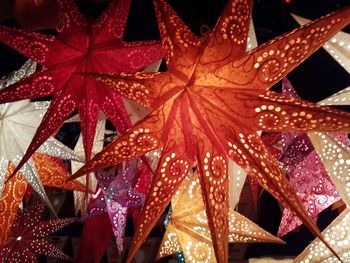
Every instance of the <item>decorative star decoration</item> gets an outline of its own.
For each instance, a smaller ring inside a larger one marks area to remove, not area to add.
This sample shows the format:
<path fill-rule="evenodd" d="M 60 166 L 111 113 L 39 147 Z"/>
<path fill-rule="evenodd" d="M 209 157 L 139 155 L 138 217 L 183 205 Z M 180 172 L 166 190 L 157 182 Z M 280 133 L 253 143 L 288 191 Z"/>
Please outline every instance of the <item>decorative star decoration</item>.
<path fill-rule="evenodd" d="M 331 134 L 323 133 L 313 132 L 308 134 L 314 146 L 322 161 L 325 168 L 329 174 L 337 189 L 344 202 L 349 206 L 350 204 L 350 179 L 349 175 L 350 167 L 350 143 L 347 134 Z M 347 89 L 345 89 L 343 94 L 339 93 L 336 99 L 329 100 L 326 104 L 333 105 L 349 105 L 349 101 L 343 99 L 347 97 L 346 93 Z M 323 101 L 319 103 L 322 104 Z"/>
<path fill-rule="evenodd" d="M 336 202 L 340 199 L 339 195 L 334 185 L 330 179 L 322 164 L 322 162 L 316 152 L 312 151 L 295 169 L 290 175 L 290 182 L 293 189 L 298 195 L 306 210 L 313 219 L 317 219 L 318 214 Z M 277 236 L 283 236 L 296 228 L 303 223 L 296 217 L 292 211 L 288 209 L 284 209 L 278 233 Z"/>
<path fill-rule="evenodd" d="M 141 207 L 144 201 L 145 195 L 134 190 L 133 186 L 135 174 L 139 162 L 138 160 L 134 160 L 127 163 L 123 171 L 119 171 L 117 176 L 110 172 L 100 171 L 95 173 L 101 190 L 102 195 L 99 195 L 90 208 L 86 216 L 89 217 L 107 212 L 109 217 L 119 253 L 123 251 L 124 235 L 128 213 L 128 208 L 137 207 Z"/>
<path fill-rule="evenodd" d="M 37 201 L 27 210 L 20 210 L 17 215 L 14 223 L 10 231 L 7 242 L 4 245 L 0 247 L 0 262 L 30 262 L 37 263 L 37 255 L 42 255 L 67 260 L 71 260 L 64 253 L 45 239 L 45 237 L 77 220 L 74 218 L 60 219 L 45 221 L 40 221 L 45 207 L 44 203 Z"/>
<path fill-rule="evenodd" d="M 28 184 L 24 177 L 20 174 L 17 176 L 12 178 L 6 182 L 2 196 L 0 200 L 0 246 L 7 240 L 8 233 L 12 225 L 18 210 L 18 208 L 25 195 Z M 54 157 L 36 153 L 33 156 L 34 163 L 43 186 L 48 187 L 52 187 L 75 191 L 86 192 L 86 186 L 77 181 L 66 181 L 70 176 L 62 160 Z M 9 165 L 10 172 L 14 170 L 14 165 Z"/>
<path fill-rule="evenodd" d="M 208 262 L 216 262 L 215 255 L 211 239 L 205 207 L 201 193 L 201 189 L 198 174 L 196 173 L 188 176 L 185 180 L 171 200 L 172 208 L 171 216 L 166 229 L 159 251 L 159 256 L 164 257 L 182 251 L 185 258 L 185 262 Z M 277 243 L 283 243 L 283 241 L 265 231 L 243 216 L 231 209 L 229 213 L 229 242 L 242 243 L 268 242 Z"/>
<path fill-rule="evenodd" d="M 124 71 L 131 72 L 141 69 L 162 57 L 161 45 L 154 41 L 126 42 L 122 41 L 131 0 L 112 1 L 108 8 L 94 23 L 90 23 L 79 11 L 73 0 L 59 0 L 61 15 L 61 21 L 57 29 L 57 36 L 49 36 L 36 33 L 30 33 L 14 28 L 0 27 L 0 41 L 6 44 L 32 59 L 43 66 L 43 70 L 5 89 L 0 92 L 0 103 L 9 102 L 25 99 L 31 99 L 48 96 L 53 96 L 51 103 L 26 152 L 17 166 L 15 172 L 27 162 L 30 157 L 63 122 L 77 109 L 80 115 L 86 161 L 90 159 L 99 111 L 102 110 L 119 131 L 123 131 L 132 126 L 130 122 L 119 92 L 108 88 L 84 76 L 75 74 L 78 72 L 97 72 Z"/>
<path fill-rule="evenodd" d="M 267 131 L 341 131 L 346 132 L 350 130 L 350 114 L 292 98 L 287 98 L 280 94 L 267 90 L 303 61 L 333 35 L 350 21 L 350 8 L 334 13 L 275 39 L 247 53 L 245 52 L 251 12 L 251 0 L 230 0 L 212 32 L 202 37 L 195 36 L 181 20 L 169 4 L 162 0 L 154 0 L 158 22 L 167 64 L 168 71 L 163 73 L 140 73 L 90 74 L 90 76 L 118 91 L 124 96 L 150 108 L 151 113 L 99 153 L 72 177 L 75 178 L 92 171 L 101 169 L 143 155 L 147 152 L 157 149 L 162 149 L 161 157 L 135 233 L 134 240 L 127 262 L 132 258 L 170 201 L 173 195 L 195 163 L 200 171 L 200 177 L 215 254 L 218 262 L 227 262 L 229 229 L 228 224 L 228 157 L 232 159 L 249 173 L 284 206 L 291 208 L 316 235 L 323 239 L 315 224 L 304 209 L 297 196 L 290 187 L 287 180 L 278 167 L 275 160 L 270 156 L 256 132 L 260 130 Z"/>
<path fill-rule="evenodd" d="M 306 133 L 290 133 L 284 132 L 274 138 L 281 138 L 283 147 L 277 158 L 286 169 L 287 171 L 291 186 L 299 197 L 309 215 L 314 219 L 317 219 L 318 214 L 331 205 L 340 199 L 335 187 L 323 165 L 310 140 Z M 285 207 L 282 217 L 278 233 L 278 237 L 285 235 L 302 224 L 299 218 L 289 209 Z M 282 92 L 285 96 L 290 97 L 299 98 L 291 83 L 285 77 L 282 82 Z M 275 140 L 265 142 L 276 143 Z M 277 149 L 270 145 L 269 149 Z"/>
<path fill-rule="evenodd" d="M 313 132 L 308 134 L 327 171 L 335 185 L 339 194 L 346 205 L 345 209 L 323 232 L 323 234 L 328 243 L 330 243 L 344 263 L 350 261 L 350 230 L 349 226 L 350 218 L 350 179 L 349 175 L 350 169 L 350 152 L 349 141 L 340 140 L 324 133 Z M 295 260 L 296 263 L 329 263 L 338 262 L 337 258 L 324 249 L 324 245 L 317 240 L 314 240 Z"/>

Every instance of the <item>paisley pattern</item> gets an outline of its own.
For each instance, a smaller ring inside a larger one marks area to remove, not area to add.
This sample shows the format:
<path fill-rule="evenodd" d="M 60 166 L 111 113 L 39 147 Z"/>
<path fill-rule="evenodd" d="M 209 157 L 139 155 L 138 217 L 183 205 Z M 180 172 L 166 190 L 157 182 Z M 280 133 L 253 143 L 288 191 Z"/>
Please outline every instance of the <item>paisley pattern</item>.
<path fill-rule="evenodd" d="M 249 173 L 283 205 L 292 209 L 311 230 L 315 234 L 324 241 L 320 232 L 301 204 L 275 160 L 269 154 L 256 132 L 261 130 L 276 131 L 350 131 L 349 114 L 300 100 L 289 98 L 274 92 L 266 91 L 315 51 L 323 43 L 350 21 L 350 8 L 332 14 L 275 39 L 245 54 L 247 31 L 249 27 L 251 4 L 250 0 L 230 0 L 224 10 L 223 15 L 212 32 L 200 38 L 196 37 L 177 16 L 171 6 L 163 0 L 154 0 L 158 22 L 167 61 L 167 73 L 142 73 L 142 80 L 139 74 L 122 74 L 91 76 L 119 91 L 137 84 L 147 95 L 151 112 L 145 119 L 114 141 L 76 173 L 75 177 L 131 159 L 157 149 L 162 149 L 160 160 L 150 188 L 129 255 L 127 262 L 130 261 L 168 204 L 188 172 L 195 166 L 200 172 L 200 177 L 216 259 L 220 262 L 226 262 L 227 257 L 228 223 L 228 201 L 225 197 L 228 191 L 227 166 L 227 155 Z M 134 142 L 141 131 L 142 136 L 146 130 L 147 143 Z M 237 16 L 236 20 L 223 24 L 230 16 Z M 133 99 L 137 98 L 136 93 L 127 97 Z M 139 102 L 144 103 L 147 99 L 142 98 Z M 307 38 L 307 46 L 303 40 Z"/>

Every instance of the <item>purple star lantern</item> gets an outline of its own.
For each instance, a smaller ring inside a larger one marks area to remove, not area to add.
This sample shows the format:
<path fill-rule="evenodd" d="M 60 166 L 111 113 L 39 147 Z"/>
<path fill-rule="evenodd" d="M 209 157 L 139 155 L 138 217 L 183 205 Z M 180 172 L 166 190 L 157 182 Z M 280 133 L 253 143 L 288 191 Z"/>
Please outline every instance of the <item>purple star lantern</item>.
<path fill-rule="evenodd" d="M 144 204 L 145 195 L 134 190 L 133 185 L 136 170 L 139 164 L 139 160 L 134 160 L 127 163 L 123 171 L 119 170 L 102 171 L 96 172 L 96 178 L 99 183 L 100 189 L 96 199 L 95 199 L 85 215 L 81 218 L 84 220 L 103 213 L 108 213 L 114 235 L 119 253 L 123 250 L 124 234 L 128 212 L 128 208 L 140 207 Z M 113 175 L 117 172 L 117 176 Z"/>

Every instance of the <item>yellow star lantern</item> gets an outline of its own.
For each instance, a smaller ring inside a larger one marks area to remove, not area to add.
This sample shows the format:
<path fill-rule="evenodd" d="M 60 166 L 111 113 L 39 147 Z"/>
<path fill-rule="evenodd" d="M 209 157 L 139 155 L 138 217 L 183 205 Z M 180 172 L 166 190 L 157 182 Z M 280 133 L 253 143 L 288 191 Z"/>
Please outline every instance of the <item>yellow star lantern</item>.
<path fill-rule="evenodd" d="M 187 262 L 209 262 L 216 262 L 209 228 L 200 186 L 199 177 L 197 173 L 190 175 L 185 180 L 171 200 L 172 208 L 172 213 L 162 242 L 160 247 L 159 256 L 162 257 L 174 254 L 179 251 L 183 252 Z M 264 242 L 283 243 L 282 240 L 268 233 L 240 214 L 230 209 L 229 214 L 229 242 L 242 243 Z"/>
<path fill-rule="evenodd" d="M 322 232 L 325 238 L 332 246 L 339 256 L 343 261 L 341 262 L 350 262 L 350 229 L 349 225 L 350 219 L 350 209 L 346 208 L 326 229 Z M 297 263 L 337 263 L 340 261 L 327 249 L 323 243 L 316 239 L 292 262 Z"/>
<path fill-rule="evenodd" d="M 287 98 L 278 93 L 267 91 L 275 84 L 309 56 L 334 34 L 350 22 L 350 9 L 339 11 L 277 38 L 246 53 L 246 48 L 252 3 L 248 0 L 230 0 L 212 32 L 202 37 L 195 36 L 176 14 L 170 5 L 163 0 L 154 0 L 158 22 L 167 64 L 168 71 L 163 73 L 149 73 L 91 74 L 91 76 L 118 91 L 124 96 L 150 108 L 151 113 L 113 142 L 77 172 L 73 178 L 131 159 L 157 149 L 162 149 L 161 157 L 142 212 L 127 262 L 130 262 L 190 170 L 196 164 L 199 170 L 203 196 L 216 258 L 218 262 L 227 262 L 228 256 L 229 224 L 228 185 L 228 158 L 232 159 L 253 177 L 283 205 L 293 210 L 315 235 L 323 239 L 313 220 L 310 218 L 273 158 L 269 154 L 256 131 L 350 131 L 350 114 L 292 98 Z"/>

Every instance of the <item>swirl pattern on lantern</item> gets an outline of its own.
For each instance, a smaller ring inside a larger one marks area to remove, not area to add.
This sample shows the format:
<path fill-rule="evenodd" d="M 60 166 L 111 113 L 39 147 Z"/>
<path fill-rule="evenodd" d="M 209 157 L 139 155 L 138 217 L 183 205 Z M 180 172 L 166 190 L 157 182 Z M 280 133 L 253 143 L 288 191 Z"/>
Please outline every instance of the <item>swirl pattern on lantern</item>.
<path fill-rule="evenodd" d="M 315 30 L 329 27 L 324 34 L 324 40 L 330 37 L 350 21 L 349 9 L 324 17 L 309 25 L 295 30 L 246 53 L 246 39 L 250 20 L 251 0 L 230 0 L 212 32 L 201 37 L 195 36 L 176 14 L 170 5 L 165 0 L 154 0 L 155 8 L 166 59 L 168 72 L 162 73 L 143 73 L 143 79 L 138 79 L 137 74 L 92 75 L 117 90 L 137 84 L 141 85 L 143 94 L 148 90 L 147 99 L 133 97 L 138 102 L 150 101 L 151 114 L 113 142 L 81 169 L 76 176 L 130 159 L 145 153 L 147 147 L 138 149 L 133 146 L 126 151 L 122 146 L 130 147 L 129 138 L 140 129 L 148 129 L 154 141 L 148 151 L 161 150 L 160 160 L 151 185 L 128 258 L 129 262 L 153 227 L 188 172 L 194 167 L 200 171 L 200 179 L 215 256 L 218 262 L 227 262 L 228 258 L 227 244 L 229 235 L 227 194 L 228 190 L 227 165 L 227 155 L 246 170 L 253 177 L 283 205 L 292 209 L 313 232 L 322 239 L 319 231 L 293 191 L 275 159 L 271 157 L 256 133 L 258 131 L 350 131 L 349 114 L 297 99 L 293 99 L 274 92 L 267 92 L 271 87 L 314 52 L 319 46 L 309 42 Z"/>

